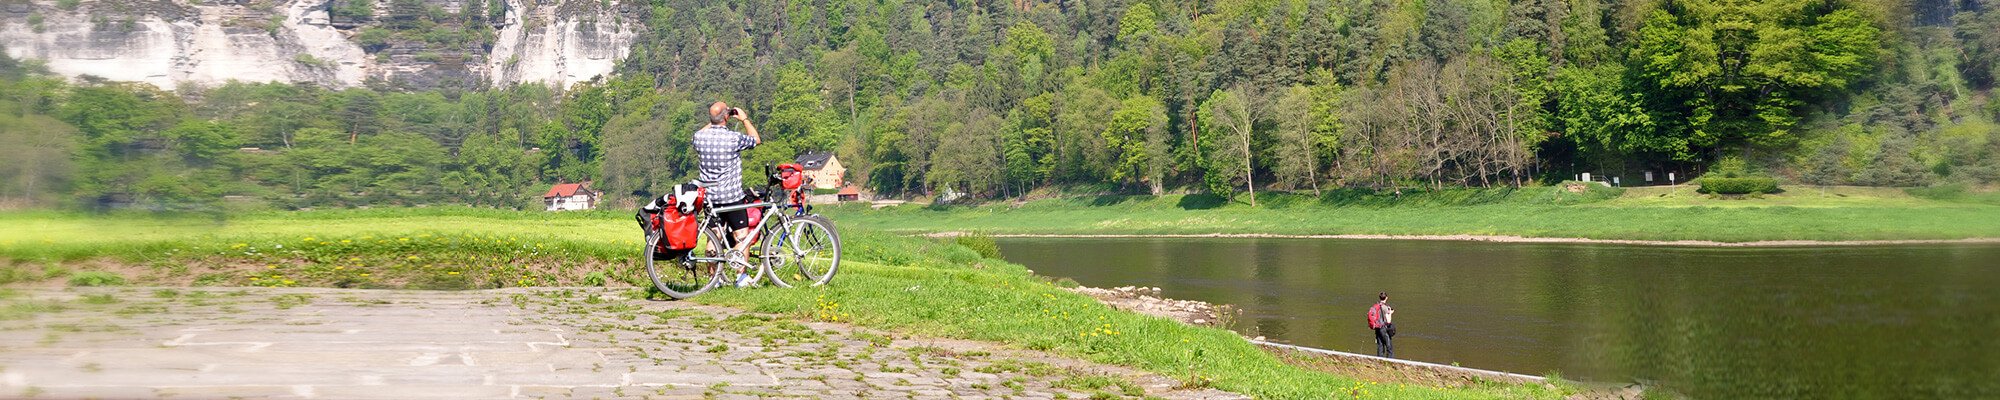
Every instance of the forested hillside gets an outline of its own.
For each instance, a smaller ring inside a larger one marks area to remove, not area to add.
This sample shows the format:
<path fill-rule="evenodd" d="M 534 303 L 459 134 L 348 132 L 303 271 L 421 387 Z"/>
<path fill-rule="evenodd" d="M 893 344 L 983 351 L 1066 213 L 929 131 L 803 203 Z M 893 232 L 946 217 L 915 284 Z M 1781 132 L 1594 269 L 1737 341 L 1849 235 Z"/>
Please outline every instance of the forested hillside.
<path fill-rule="evenodd" d="M 2000 56 L 2000 13 L 1980 1 L 1647 0 L 1303 0 L 1145 1 L 656 0 L 641 13 L 647 27 L 613 77 L 567 88 L 529 86 L 423 92 L 330 91 L 303 85 L 243 84 L 165 92 L 155 88 L 85 79 L 69 83 L 38 71 L 33 61 L 7 60 L 0 81 L 1 195 L 18 204 L 173 208 L 214 204 L 226 194 L 264 199 L 280 207 L 446 203 L 531 205 L 545 182 L 592 180 L 617 199 L 647 193 L 692 176 L 687 138 L 707 102 L 721 99 L 747 108 L 771 141 L 751 154 L 751 169 L 809 150 L 834 150 L 850 168 L 850 179 L 887 195 L 921 195 L 949 188 L 985 197 L 1017 196 L 1045 186 L 1138 192 L 1280 190 L 1517 185 L 1564 180 L 1581 171 L 1636 181 L 1647 171 L 1693 176 L 1723 157 L 1742 158 L 1759 171 L 1796 183 L 1900 186 L 1949 185 L 1989 186 L 2000 181 L 2000 104 L 1988 101 Z"/>

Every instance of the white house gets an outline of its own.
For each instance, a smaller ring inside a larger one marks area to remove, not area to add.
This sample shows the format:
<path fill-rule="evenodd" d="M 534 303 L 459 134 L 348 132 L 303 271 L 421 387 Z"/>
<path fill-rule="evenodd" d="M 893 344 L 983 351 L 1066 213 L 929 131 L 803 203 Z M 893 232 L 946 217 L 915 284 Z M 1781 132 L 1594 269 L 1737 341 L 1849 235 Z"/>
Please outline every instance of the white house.
<path fill-rule="evenodd" d="M 555 185 L 545 194 L 544 199 L 548 211 L 583 210 L 593 209 L 597 202 L 601 193 L 588 188 L 589 182 L 580 183 L 564 183 Z"/>
<path fill-rule="evenodd" d="M 795 162 L 801 165 L 812 180 L 812 188 L 817 189 L 835 189 L 845 185 L 844 174 L 846 169 L 832 153 L 822 152 L 810 152 L 797 156 Z"/>

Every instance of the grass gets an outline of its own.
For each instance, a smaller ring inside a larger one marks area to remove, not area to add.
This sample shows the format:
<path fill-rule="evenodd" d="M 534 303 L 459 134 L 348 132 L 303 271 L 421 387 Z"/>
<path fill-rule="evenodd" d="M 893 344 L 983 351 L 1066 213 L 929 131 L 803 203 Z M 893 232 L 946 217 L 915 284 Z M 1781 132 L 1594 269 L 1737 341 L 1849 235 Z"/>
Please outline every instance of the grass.
<path fill-rule="evenodd" d="M 124 266 L 128 284 L 168 286 L 201 283 L 223 286 L 425 287 L 462 288 L 581 285 L 595 272 L 609 283 L 638 284 L 645 277 L 635 261 L 639 235 L 623 213 L 543 214 L 460 209 L 401 209 L 252 214 L 221 220 L 133 215 L 95 216 L 48 212 L 0 214 L 0 270 L 43 270 L 52 265 Z M 1143 369 L 1175 378 L 1197 378 L 1191 387 L 1212 387 L 1262 398 L 1350 398 L 1357 392 L 1372 398 L 1554 398 L 1564 392 L 1539 385 L 1476 384 L 1462 389 L 1378 384 L 1316 372 L 1288 364 L 1231 333 L 1112 309 L 1090 298 L 1063 290 L 1021 267 L 983 255 L 981 239 L 928 240 L 866 230 L 867 224 L 842 221 L 845 255 L 840 276 L 828 287 L 794 289 L 716 290 L 696 300 L 799 320 L 831 320 L 915 335 L 983 340 Z M 740 320 L 713 321 L 717 330 L 743 324 L 766 326 L 774 340 L 796 334 L 784 324 Z M 40 312 L 59 305 L 17 303 L 0 310 L 0 320 Z M 1080 377 L 1069 384 L 1107 394 L 1130 392 L 1123 386 Z M 154 292 L 154 296 L 198 302 L 197 292 Z M 313 298 L 275 298 L 279 308 L 303 306 Z M 729 347 L 716 345 L 705 350 L 727 352 Z M 1048 366 L 1018 366 L 1032 372 Z"/>
<path fill-rule="evenodd" d="M 873 210 L 859 204 L 825 208 L 840 223 L 898 232 L 972 231 L 996 234 L 1288 234 L 1486 235 L 1641 240 L 1704 240 L 1730 242 L 1781 240 L 1908 240 L 2000 237 L 2000 201 L 1990 201 L 1991 194 L 1949 193 L 1919 197 L 1895 188 L 1826 187 L 1789 187 L 1786 193 L 1736 200 L 1711 198 L 1686 185 L 1570 193 L 1561 188 L 1469 189 L 1391 194 L 1350 191 L 1330 192 L 1321 197 L 1293 194 L 1260 194 L 1257 208 L 1207 195 L 1069 197 L 1014 203 L 967 206 L 901 206 Z"/>
<path fill-rule="evenodd" d="M 113 273 L 97 271 L 86 271 L 76 273 L 70 276 L 69 280 L 70 286 L 82 286 L 86 287 L 97 286 L 117 286 L 122 285 L 126 282 L 125 278 Z"/>

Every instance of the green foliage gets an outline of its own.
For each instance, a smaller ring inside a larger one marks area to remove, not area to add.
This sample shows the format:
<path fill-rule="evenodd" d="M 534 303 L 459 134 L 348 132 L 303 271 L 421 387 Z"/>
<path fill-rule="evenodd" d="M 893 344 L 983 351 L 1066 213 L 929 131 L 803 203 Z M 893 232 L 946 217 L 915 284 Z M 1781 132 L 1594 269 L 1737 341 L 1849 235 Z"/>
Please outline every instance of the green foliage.
<path fill-rule="evenodd" d="M 72 274 L 67 282 L 72 286 L 90 287 L 105 286 L 117 286 L 126 284 L 126 278 L 116 274 L 108 272 L 96 271 L 83 271 Z"/>
<path fill-rule="evenodd" d="M 1580 172 L 1688 170 L 1721 154 L 1754 154 L 1774 174 L 1804 182 L 1881 185 L 2000 181 L 2000 163 L 1989 130 L 1997 102 L 1987 102 L 1999 16 L 1975 6 L 1952 18 L 1950 29 L 1924 29 L 1896 17 L 1900 6 L 1861 2 L 1703 0 L 1650 4 L 1531 0 L 1502 3 L 1317 1 L 1097 2 L 1070 7 L 949 2 L 730 4 L 666 0 L 617 12 L 620 22 L 645 24 L 614 75 L 564 88 L 529 85 L 409 92 L 333 91 L 300 85 L 234 84 L 175 93 L 93 80 L 72 84 L 33 77 L 36 61 L 0 63 L 12 126 L 77 134 L 3 152 L 22 159 L 71 153 L 69 165 L 4 170 L 9 195 L 24 199 L 29 175 L 43 196 L 90 208 L 220 209 L 225 196 L 284 207 L 454 203 L 512 207 L 532 206 L 537 186 L 560 181 L 593 181 L 618 204 L 692 176 L 684 138 L 699 125 L 699 105 L 721 99 L 749 110 L 768 142 L 747 154 L 747 176 L 806 151 L 834 151 L 850 170 L 846 179 L 887 195 L 934 195 L 949 189 L 988 198 L 1024 195 L 1053 188 L 1099 187 L 1116 193 L 1206 191 L 1254 204 L 1236 191 L 1545 185 Z M 390 52 L 446 67 L 487 54 L 507 2 L 476 1 L 454 14 L 417 0 L 338 0 L 327 5 L 336 24 L 354 24 L 355 42 L 384 61 Z M 325 67 L 337 62 L 300 55 L 298 64 Z M 713 21 L 746 21 L 743 29 L 715 29 Z M 403 145 L 432 154 L 380 151 Z M 107 30 L 121 21 L 100 15 Z"/>
<path fill-rule="evenodd" d="M 1765 177 L 1736 177 L 1704 176 L 1696 181 L 1700 186 L 1699 192 L 1703 193 L 1729 195 L 1756 194 L 1765 194 L 1778 193 L 1780 189 L 1775 178 Z"/>
<path fill-rule="evenodd" d="M 1671 125 L 1653 134 L 1660 142 L 1652 149 L 1682 160 L 1691 160 L 1704 150 L 1727 146 L 1758 145 L 1768 146 L 1794 143 L 1798 137 L 1792 131 L 1801 117 L 1794 111 L 1816 96 L 1844 92 L 1850 83 L 1870 72 L 1879 55 L 1879 28 L 1858 10 L 1837 3 L 1832 6 L 1812 1 L 1694 0 L 1651 10 L 1637 34 L 1637 43 L 1630 51 L 1633 78 L 1644 84 L 1648 112 L 1661 121 L 1691 121 L 1686 125 Z"/>
<path fill-rule="evenodd" d="M 958 235 L 952 238 L 952 242 L 959 245 L 972 250 L 983 258 L 998 260 L 1002 259 L 1001 254 L 1000 247 L 991 235 L 987 234 L 974 232 L 965 234 Z"/>
<path fill-rule="evenodd" d="M 1718 174 L 1722 177 L 1731 178 L 1748 176 L 1751 172 L 1748 162 L 1740 157 L 1729 156 L 1719 159 L 1710 169 L 1710 174 Z"/>

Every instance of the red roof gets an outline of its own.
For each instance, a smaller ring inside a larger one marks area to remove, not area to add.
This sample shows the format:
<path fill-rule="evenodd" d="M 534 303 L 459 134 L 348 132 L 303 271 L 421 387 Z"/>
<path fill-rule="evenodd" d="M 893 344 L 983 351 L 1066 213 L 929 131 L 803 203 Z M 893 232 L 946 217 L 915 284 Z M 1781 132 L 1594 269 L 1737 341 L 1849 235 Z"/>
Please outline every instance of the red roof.
<path fill-rule="evenodd" d="M 589 182 L 581 183 L 570 183 L 554 185 L 547 194 L 543 198 L 560 197 L 565 197 L 574 196 L 580 192 L 589 193 L 587 186 Z"/>
<path fill-rule="evenodd" d="M 859 195 L 860 193 L 857 187 L 851 184 L 843 187 L 836 195 Z"/>

